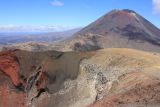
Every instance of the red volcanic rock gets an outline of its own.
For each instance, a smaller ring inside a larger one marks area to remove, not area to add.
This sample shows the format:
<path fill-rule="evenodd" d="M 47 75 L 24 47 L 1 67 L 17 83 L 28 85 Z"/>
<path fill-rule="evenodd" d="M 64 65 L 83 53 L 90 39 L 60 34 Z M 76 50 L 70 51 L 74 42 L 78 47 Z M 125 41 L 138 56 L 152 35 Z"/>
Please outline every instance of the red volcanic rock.
<path fill-rule="evenodd" d="M 8 76 L 10 77 L 14 85 L 16 86 L 20 85 L 21 81 L 20 82 L 20 77 L 18 71 L 19 73 L 19 66 L 17 58 L 14 56 L 15 55 L 11 53 L 13 52 L 3 52 L 1 53 L 0 54 L 0 70 Z"/>
<path fill-rule="evenodd" d="M 17 87 L 14 86 L 12 81 L 11 80 L 9 76 L 2 72 L 0 72 L 0 107 L 26 107 L 25 94 L 23 91 L 19 91 L 17 88 Z"/>
<path fill-rule="evenodd" d="M 0 107 L 26 107 L 27 103 L 27 101 L 25 101 L 26 97 L 25 94 L 27 94 L 23 91 L 21 91 L 18 89 L 26 90 L 23 88 L 28 86 L 30 87 L 28 91 L 30 91 L 31 87 L 34 85 L 36 85 L 37 91 L 42 91 L 42 89 L 45 89 L 46 85 L 46 78 L 45 72 L 41 66 L 37 69 L 36 73 L 31 76 L 34 79 L 30 79 L 32 80 L 32 84 L 31 82 L 25 82 L 24 78 L 26 77 L 20 76 L 19 70 L 20 72 L 20 66 L 19 61 L 17 57 L 14 53 L 14 51 L 5 51 L 0 53 L 0 81 L 3 81 L 1 82 L 0 83 Z M 28 77 L 26 78 L 26 79 L 28 78 L 29 81 L 30 77 Z"/>
<path fill-rule="evenodd" d="M 18 87 L 22 84 L 21 78 L 20 80 L 19 69 L 19 64 L 17 59 L 15 55 L 10 51 L 6 52 L 1 52 L 0 55 L 0 82 L 1 80 L 0 87 L 0 107 L 26 107 L 25 100 L 25 95 L 23 91 L 19 91 L 19 90 L 15 88 Z"/>

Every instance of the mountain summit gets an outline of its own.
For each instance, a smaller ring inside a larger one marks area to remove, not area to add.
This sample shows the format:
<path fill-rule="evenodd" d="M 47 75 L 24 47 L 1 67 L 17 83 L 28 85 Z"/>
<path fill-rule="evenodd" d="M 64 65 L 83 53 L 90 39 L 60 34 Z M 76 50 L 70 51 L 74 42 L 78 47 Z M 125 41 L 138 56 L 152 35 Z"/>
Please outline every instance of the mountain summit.
<path fill-rule="evenodd" d="M 87 26 L 77 33 L 67 40 L 65 41 L 73 50 L 80 51 L 96 50 L 102 48 L 133 48 L 148 51 L 153 51 L 160 52 L 160 30 L 147 20 L 137 13 L 132 10 L 126 9 L 122 10 L 113 10 L 107 14 L 103 16 L 94 22 Z"/>

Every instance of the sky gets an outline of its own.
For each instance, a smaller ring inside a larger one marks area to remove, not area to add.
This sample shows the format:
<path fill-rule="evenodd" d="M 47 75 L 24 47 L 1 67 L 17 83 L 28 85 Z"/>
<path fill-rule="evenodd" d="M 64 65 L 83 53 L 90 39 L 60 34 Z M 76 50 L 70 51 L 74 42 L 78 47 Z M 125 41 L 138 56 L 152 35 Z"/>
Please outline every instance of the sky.
<path fill-rule="evenodd" d="M 97 19 L 103 15 L 114 9 L 130 9 L 135 11 L 144 17 L 155 25 L 160 28 L 160 0 L 0 0 L 0 26 L 7 25 L 34 25 L 36 26 L 45 25 L 64 26 L 68 26 L 83 27 L 89 24 Z"/>

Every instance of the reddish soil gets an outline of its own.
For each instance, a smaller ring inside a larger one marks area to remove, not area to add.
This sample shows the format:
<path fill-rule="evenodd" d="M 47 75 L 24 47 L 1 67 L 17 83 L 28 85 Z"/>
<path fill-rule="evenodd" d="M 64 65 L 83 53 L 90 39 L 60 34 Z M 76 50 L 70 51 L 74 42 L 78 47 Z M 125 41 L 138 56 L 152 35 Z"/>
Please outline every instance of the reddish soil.
<path fill-rule="evenodd" d="M 160 80 L 155 79 L 147 78 L 142 74 L 138 73 L 132 73 L 134 74 L 130 74 L 124 77 L 116 87 L 113 87 L 116 89 L 103 99 L 99 101 L 98 101 L 93 104 L 87 107 L 125 107 L 123 106 L 128 107 L 127 105 L 132 105 L 131 107 L 135 106 L 134 105 L 157 104 L 160 100 L 160 93 L 159 95 L 160 89 Z M 133 81 L 127 81 L 131 79 L 132 77 Z"/>
<path fill-rule="evenodd" d="M 17 92 L 10 89 L 8 89 L 8 85 L 0 85 L 0 107 L 26 107 L 25 101 L 26 103 L 25 99 L 25 96 L 23 92 Z"/>

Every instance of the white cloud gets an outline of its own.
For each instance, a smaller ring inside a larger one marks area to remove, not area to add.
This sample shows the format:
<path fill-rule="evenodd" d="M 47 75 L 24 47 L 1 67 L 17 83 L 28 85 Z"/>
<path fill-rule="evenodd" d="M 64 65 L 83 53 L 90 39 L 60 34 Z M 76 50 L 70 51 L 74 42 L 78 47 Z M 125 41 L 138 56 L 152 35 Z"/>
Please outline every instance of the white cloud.
<path fill-rule="evenodd" d="M 152 0 L 153 4 L 153 13 L 155 14 L 159 14 L 160 12 L 160 0 Z"/>
<path fill-rule="evenodd" d="M 64 3 L 58 0 L 54 0 L 51 4 L 53 6 L 55 6 L 60 7 L 64 5 Z"/>
<path fill-rule="evenodd" d="M 56 25 L 38 25 L 40 26 L 36 25 L 38 26 L 34 25 L 0 25 L 0 33 L 3 32 L 57 32 L 70 30 L 76 28 L 78 27 L 70 26 Z"/>

